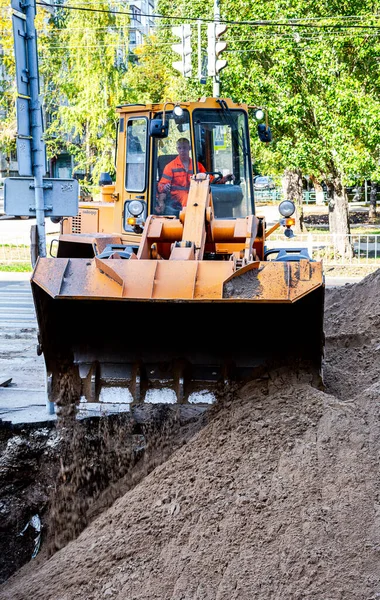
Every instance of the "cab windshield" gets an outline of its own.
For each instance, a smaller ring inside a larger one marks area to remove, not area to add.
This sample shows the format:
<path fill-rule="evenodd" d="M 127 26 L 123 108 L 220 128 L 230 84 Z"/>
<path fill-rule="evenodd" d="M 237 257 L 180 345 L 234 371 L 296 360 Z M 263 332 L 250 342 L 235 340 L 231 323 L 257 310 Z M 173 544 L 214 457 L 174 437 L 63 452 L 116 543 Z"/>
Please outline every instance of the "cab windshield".
<path fill-rule="evenodd" d="M 211 186 L 215 215 L 219 218 L 245 217 L 253 213 L 252 173 L 250 155 L 247 120 L 244 112 L 239 110 L 232 110 L 226 109 L 196 109 L 193 114 L 193 121 L 195 140 L 195 150 L 196 160 L 204 166 L 207 172 L 212 174 Z M 218 184 L 218 179 L 233 174 L 233 180 L 223 184 Z"/>
<path fill-rule="evenodd" d="M 153 189 L 153 214 L 178 217 L 182 207 L 186 206 L 191 177 L 195 171 L 192 159 L 192 153 L 190 129 L 190 119 L 188 110 L 183 110 L 181 116 L 176 116 L 173 111 L 166 111 L 165 120 L 168 126 L 168 137 L 155 139 L 155 179 Z M 159 113 L 156 117 L 163 118 L 163 114 Z"/>

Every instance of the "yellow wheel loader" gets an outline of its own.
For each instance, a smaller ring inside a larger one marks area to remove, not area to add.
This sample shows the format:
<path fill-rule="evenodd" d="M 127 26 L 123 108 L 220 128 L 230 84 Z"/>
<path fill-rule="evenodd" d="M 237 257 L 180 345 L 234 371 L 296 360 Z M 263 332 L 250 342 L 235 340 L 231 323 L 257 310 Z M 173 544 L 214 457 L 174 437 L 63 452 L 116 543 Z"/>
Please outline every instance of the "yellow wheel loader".
<path fill-rule="evenodd" d="M 249 107 L 226 99 L 209 98 L 191 102 L 119 106 L 116 183 L 104 178 L 102 201 L 82 204 L 77 218 L 63 220 L 56 258 L 38 258 L 32 278 L 32 286 L 39 327 L 39 351 L 44 353 L 49 383 L 49 401 L 57 401 L 63 366 L 70 365 L 75 371 L 82 399 L 88 402 L 157 403 L 210 403 L 215 397 L 215 389 L 232 381 L 245 381 L 256 377 L 272 366 L 287 364 L 292 369 L 301 365 L 315 382 L 320 381 L 323 346 L 324 280 L 321 263 L 312 261 L 305 250 L 292 248 L 267 248 L 267 237 L 282 225 L 288 234 L 292 224 L 293 203 L 285 200 L 280 207 L 282 218 L 270 228 L 255 213 L 248 119 Z M 270 129 L 266 121 L 257 126 L 261 141 L 270 141 Z M 189 148 L 183 164 L 178 157 L 178 141 Z"/>

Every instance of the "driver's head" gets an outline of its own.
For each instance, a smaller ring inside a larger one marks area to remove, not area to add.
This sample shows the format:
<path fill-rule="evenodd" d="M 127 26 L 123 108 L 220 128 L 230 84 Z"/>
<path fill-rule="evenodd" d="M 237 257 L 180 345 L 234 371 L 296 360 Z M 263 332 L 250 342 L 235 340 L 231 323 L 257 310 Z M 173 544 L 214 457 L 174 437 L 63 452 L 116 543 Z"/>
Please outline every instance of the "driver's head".
<path fill-rule="evenodd" d="M 190 144 L 188 139 L 186 138 L 179 138 L 177 141 L 176 147 L 180 158 L 188 158 L 189 156 L 190 148 Z"/>

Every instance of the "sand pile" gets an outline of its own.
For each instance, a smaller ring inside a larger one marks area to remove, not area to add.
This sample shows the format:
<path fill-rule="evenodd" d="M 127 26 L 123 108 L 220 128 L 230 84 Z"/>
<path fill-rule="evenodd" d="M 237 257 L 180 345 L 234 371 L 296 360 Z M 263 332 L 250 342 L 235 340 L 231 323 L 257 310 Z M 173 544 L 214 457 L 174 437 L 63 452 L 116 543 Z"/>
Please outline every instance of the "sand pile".
<path fill-rule="evenodd" d="M 380 269 L 368 276 L 359 283 L 329 290 L 326 295 L 325 316 L 326 348 L 326 358 L 324 368 L 325 381 L 329 392 L 343 399 L 353 398 L 364 389 L 379 381 L 380 373 Z"/>
<path fill-rule="evenodd" d="M 375 301 L 380 282 L 380 270 L 358 285 L 328 293 L 326 307 L 328 348 L 326 358 L 327 379 L 338 389 L 340 398 L 317 390 L 285 374 L 268 382 L 254 382 L 242 389 L 232 401 L 225 401 L 211 416 L 207 425 L 89 526 L 80 536 L 41 565 L 31 563 L 0 588 L 0 599 L 17 600 L 32 598 L 62 600 L 83 599 L 180 600 L 324 599 L 380 599 L 380 500 L 379 493 L 380 429 L 380 381 L 375 379 L 379 361 L 380 309 Z M 361 369 L 368 354 L 372 373 L 361 374 Z M 355 323 L 351 321 L 351 314 L 356 305 Z M 338 385 L 339 367 L 344 382 Z M 335 356 L 341 367 L 333 365 Z"/>

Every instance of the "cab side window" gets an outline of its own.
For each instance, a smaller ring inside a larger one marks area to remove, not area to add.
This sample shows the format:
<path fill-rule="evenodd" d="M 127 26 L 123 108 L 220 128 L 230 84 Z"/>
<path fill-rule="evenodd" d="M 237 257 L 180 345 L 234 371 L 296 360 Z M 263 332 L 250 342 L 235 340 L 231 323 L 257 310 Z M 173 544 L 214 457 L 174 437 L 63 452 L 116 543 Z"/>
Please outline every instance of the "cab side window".
<path fill-rule="evenodd" d="M 129 120 L 127 125 L 126 140 L 127 147 L 126 152 L 126 175 L 125 186 L 128 191 L 139 192 L 145 191 L 146 185 L 146 169 L 147 147 L 147 120 L 144 118 L 135 118 Z"/>

